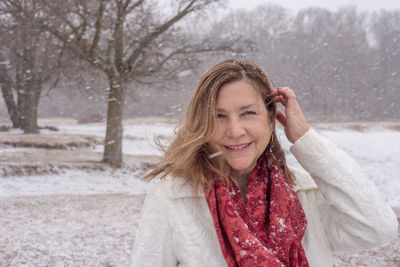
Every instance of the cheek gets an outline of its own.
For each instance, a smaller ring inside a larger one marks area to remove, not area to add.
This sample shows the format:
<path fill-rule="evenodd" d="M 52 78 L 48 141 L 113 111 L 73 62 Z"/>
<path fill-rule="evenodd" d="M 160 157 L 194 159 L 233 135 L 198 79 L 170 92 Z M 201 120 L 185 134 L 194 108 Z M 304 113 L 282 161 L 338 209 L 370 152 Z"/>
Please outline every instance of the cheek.
<path fill-rule="evenodd" d="M 224 132 L 221 126 L 219 124 L 216 128 L 215 132 L 212 134 L 209 140 L 210 140 L 210 143 L 218 143 L 223 139 L 224 133 Z"/>
<path fill-rule="evenodd" d="M 265 139 L 266 145 L 267 146 L 268 146 L 271 140 L 272 135 L 272 131 L 270 130 L 269 129 L 268 134 L 266 137 L 266 141 Z"/>
<path fill-rule="evenodd" d="M 259 134 L 260 140 L 262 144 L 262 145 L 266 147 L 269 143 L 271 138 L 272 133 L 272 129 L 271 129 L 270 125 L 266 125 L 267 128 L 261 129 L 260 130 Z"/>
<path fill-rule="evenodd" d="M 219 137 L 217 135 L 213 135 L 213 137 L 212 135 L 208 141 L 208 143 L 212 148 L 212 150 L 218 150 L 218 147 L 221 142 Z"/>

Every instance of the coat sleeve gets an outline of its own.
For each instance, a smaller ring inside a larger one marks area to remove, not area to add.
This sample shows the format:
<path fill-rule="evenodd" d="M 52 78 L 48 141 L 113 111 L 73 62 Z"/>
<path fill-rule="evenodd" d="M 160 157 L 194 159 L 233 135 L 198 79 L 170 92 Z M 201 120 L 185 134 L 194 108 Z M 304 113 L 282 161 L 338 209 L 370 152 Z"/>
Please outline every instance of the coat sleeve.
<path fill-rule="evenodd" d="M 389 206 L 378 196 L 378 191 L 368 179 L 353 159 L 343 151 L 311 129 L 291 146 L 290 150 L 304 169 L 308 171 L 319 187 L 317 195 L 317 202 L 323 226 L 333 251 L 348 251 L 369 248 L 387 243 L 396 235 L 398 227 L 397 217 Z"/>
<path fill-rule="evenodd" d="M 136 234 L 131 259 L 131 267 L 143 267 L 147 266 L 152 267 L 173 267 L 177 266 L 177 262 L 172 243 L 172 231 L 169 219 L 168 204 L 170 200 L 165 195 L 162 187 L 163 183 L 158 183 L 148 191 L 143 208 L 142 214 Z"/>

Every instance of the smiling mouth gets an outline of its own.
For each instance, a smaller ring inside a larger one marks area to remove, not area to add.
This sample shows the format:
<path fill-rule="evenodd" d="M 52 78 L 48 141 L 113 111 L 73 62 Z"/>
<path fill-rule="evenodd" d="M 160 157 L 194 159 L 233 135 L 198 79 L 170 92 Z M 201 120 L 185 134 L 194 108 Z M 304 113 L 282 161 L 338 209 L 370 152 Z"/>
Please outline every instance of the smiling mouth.
<path fill-rule="evenodd" d="M 248 144 L 244 144 L 235 146 L 225 146 L 227 149 L 232 150 L 240 150 L 245 148 L 249 146 L 251 143 L 246 143 Z"/>

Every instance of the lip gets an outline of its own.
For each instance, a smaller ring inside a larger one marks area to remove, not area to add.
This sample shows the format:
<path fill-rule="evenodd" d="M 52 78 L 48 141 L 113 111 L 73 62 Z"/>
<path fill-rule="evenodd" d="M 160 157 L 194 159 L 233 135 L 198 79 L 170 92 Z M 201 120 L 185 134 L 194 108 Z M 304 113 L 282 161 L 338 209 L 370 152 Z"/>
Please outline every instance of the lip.
<path fill-rule="evenodd" d="M 231 153 L 239 153 L 245 151 L 249 149 L 253 142 L 249 142 L 249 143 L 236 144 L 232 145 L 224 145 L 225 150 Z M 237 149 L 230 149 L 230 147 L 242 147 L 240 146 L 244 146 L 243 148 Z"/>

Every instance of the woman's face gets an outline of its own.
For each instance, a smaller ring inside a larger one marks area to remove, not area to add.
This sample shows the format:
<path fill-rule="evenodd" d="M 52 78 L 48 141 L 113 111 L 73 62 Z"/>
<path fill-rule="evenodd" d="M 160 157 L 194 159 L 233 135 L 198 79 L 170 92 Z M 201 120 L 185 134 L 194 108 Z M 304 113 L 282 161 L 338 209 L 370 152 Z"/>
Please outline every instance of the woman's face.
<path fill-rule="evenodd" d="M 265 150 L 269 142 L 272 131 L 268 112 L 266 108 L 263 100 L 258 92 L 248 80 L 243 79 L 226 84 L 220 88 L 217 98 L 216 107 L 218 120 L 216 132 L 211 138 L 209 144 L 216 146 L 223 152 L 222 156 L 229 164 L 235 175 L 241 175 L 246 174 L 252 171 L 256 164 L 257 160 Z"/>

